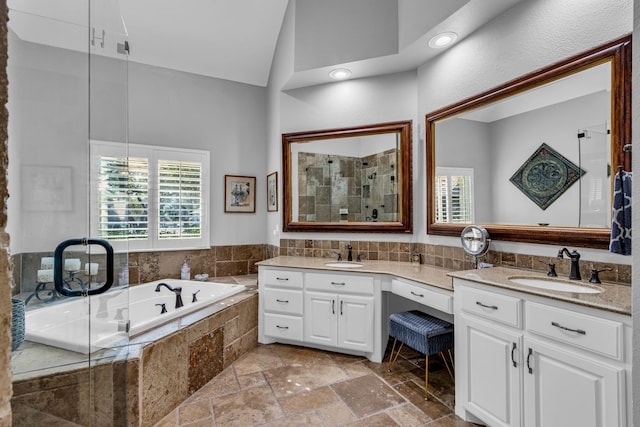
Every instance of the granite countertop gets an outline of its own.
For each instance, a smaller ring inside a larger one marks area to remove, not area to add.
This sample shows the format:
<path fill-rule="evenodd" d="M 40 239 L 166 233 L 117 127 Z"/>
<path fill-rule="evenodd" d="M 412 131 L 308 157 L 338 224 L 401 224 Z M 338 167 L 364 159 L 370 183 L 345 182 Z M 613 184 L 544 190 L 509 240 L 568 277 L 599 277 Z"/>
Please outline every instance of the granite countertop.
<path fill-rule="evenodd" d="M 263 266 L 290 268 L 298 268 L 361 273 L 387 274 L 424 284 L 452 291 L 453 287 L 452 278 L 458 278 L 511 290 L 545 297 L 626 315 L 631 315 L 631 286 L 604 282 L 595 286 L 602 288 L 603 292 L 597 294 L 573 293 L 543 289 L 522 285 L 512 282 L 508 278 L 514 276 L 524 276 L 536 278 L 549 279 L 544 273 L 529 270 L 503 267 L 497 267 L 475 270 L 453 271 L 442 268 L 420 264 L 414 264 L 406 262 L 368 260 L 362 261 L 363 266 L 358 268 L 327 267 L 326 263 L 336 263 L 334 259 L 293 256 L 280 256 L 259 262 L 256 265 Z M 579 284 L 586 286 L 594 286 L 586 280 L 582 280 Z M 561 276 L 557 280 L 564 280 Z"/>
<path fill-rule="evenodd" d="M 545 297 L 626 315 L 631 315 L 631 286 L 611 283 L 591 284 L 587 280 L 577 281 L 566 281 L 584 286 L 596 286 L 603 289 L 603 292 L 595 294 L 562 292 L 521 285 L 507 279 L 513 276 L 549 279 L 544 273 L 536 272 L 529 270 L 501 267 L 493 267 L 484 269 L 449 272 L 449 277 L 463 279 L 488 285 Z M 557 277 L 558 280 L 565 281 L 562 277 Z"/>
<path fill-rule="evenodd" d="M 366 273 L 387 274 L 451 291 L 453 291 L 452 279 L 447 274 L 451 271 L 446 269 L 422 264 L 415 264 L 406 262 L 371 260 L 365 260 L 359 263 L 364 265 L 358 268 L 336 267 L 329 267 L 324 264 L 331 263 L 336 263 L 336 259 L 294 256 L 281 256 L 255 263 L 260 266 L 313 269 L 321 270 L 347 272 Z"/>

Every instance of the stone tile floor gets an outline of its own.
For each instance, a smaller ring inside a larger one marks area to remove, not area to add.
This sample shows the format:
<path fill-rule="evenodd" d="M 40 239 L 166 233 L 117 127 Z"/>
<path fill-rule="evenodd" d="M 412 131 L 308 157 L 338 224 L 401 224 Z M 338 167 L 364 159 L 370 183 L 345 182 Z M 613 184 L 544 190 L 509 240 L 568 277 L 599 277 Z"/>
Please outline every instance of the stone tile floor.
<path fill-rule="evenodd" d="M 302 426 L 403 426 L 458 427 L 475 425 L 463 421 L 454 415 L 454 384 L 439 357 L 432 357 L 430 361 L 429 388 L 429 400 L 424 400 L 424 362 L 418 367 L 413 362 L 424 358 L 409 349 L 403 350 L 391 373 L 386 362 L 380 364 L 371 362 L 364 358 L 281 344 L 259 346 L 235 362 L 159 422 L 156 427 Z"/>

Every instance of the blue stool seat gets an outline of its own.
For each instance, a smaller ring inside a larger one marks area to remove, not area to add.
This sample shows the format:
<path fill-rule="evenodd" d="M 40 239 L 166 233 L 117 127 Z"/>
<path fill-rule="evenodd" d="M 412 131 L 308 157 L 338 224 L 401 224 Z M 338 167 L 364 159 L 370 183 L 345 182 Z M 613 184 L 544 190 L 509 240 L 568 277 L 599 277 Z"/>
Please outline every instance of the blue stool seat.
<path fill-rule="evenodd" d="M 390 314 L 389 335 L 417 351 L 428 356 L 453 348 L 454 342 L 454 325 L 448 322 L 416 310 Z"/>
<path fill-rule="evenodd" d="M 394 340 L 389 361 L 389 371 L 397 359 L 403 346 L 406 345 L 425 355 L 425 398 L 428 398 L 428 367 L 429 356 L 440 353 L 447 369 L 453 380 L 453 358 L 450 351 L 454 346 L 454 325 L 446 321 L 415 310 L 390 314 L 389 334 Z M 448 352 L 451 368 L 443 353 L 444 351 Z M 394 356 L 397 341 L 402 342 Z"/>

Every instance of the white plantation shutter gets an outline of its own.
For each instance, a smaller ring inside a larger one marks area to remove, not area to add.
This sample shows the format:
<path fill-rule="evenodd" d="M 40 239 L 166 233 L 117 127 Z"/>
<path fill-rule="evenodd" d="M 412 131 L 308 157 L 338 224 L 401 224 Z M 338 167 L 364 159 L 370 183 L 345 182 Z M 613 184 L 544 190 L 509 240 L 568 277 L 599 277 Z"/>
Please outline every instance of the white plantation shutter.
<path fill-rule="evenodd" d="M 209 152 L 204 151 L 98 141 L 91 141 L 91 181 L 92 185 L 91 220 L 92 235 L 109 240 L 116 251 L 127 250 L 209 248 L 208 206 L 209 194 Z"/>
<path fill-rule="evenodd" d="M 451 204 L 448 200 L 449 195 L 448 186 L 448 180 L 446 176 L 437 175 L 436 178 L 436 222 L 441 223 L 445 223 L 449 222 L 448 207 Z"/>
<path fill-rule="evenodd" d="M 202 182 L 201 178 L 202 164 L 194 162 L 183 162 L 164 160 L 158 160 L 158 199 L 159 203 L 158 220 L 158 238 L 163 239 L 188 238 L 201 238 L 200 213 L 202 201 Z"/>
<path fill-rule="evenodd" d="M 142 158 L 132 158 L 108 156 L 101 156 L 99 162 L 99 221 L 99 229 L 98 236 L 103 239 L 114 240 L 141 239 L 147 238 L 149 225 L 148 216 L 148 159 Z"/>
<path fill-rule="evenodd" d="M 443 223 L 474 223 L 473 191 L 473 168 L 454 168 L 442 167 L 437 169 L 436 174 L 436 221 Z"/>

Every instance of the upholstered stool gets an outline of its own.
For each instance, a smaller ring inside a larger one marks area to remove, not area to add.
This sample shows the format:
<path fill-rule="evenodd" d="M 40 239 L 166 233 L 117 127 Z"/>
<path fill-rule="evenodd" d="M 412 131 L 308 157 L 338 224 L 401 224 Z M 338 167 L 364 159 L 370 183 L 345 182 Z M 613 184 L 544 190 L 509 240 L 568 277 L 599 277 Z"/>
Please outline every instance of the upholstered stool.
<path fill-rule="evenodd" d="M 451 351 L 454 345 L 454 326 L 450 323 L 417 310 L 394 313 L 390 315 L 389 335 L 394 339 L 389 362 L 389 372 L 395 362 L 404 344 L 425 355 L 425 399 L 427 395 L 428 379 L 428 359 L 430 355 L 440 354 L 451 377 L 453 380 L 453 359 Z M 397 340 L 402 343 L 394 355 Z M 448 354 L 449 362 L 444 354 L 445 350 Z"/>

